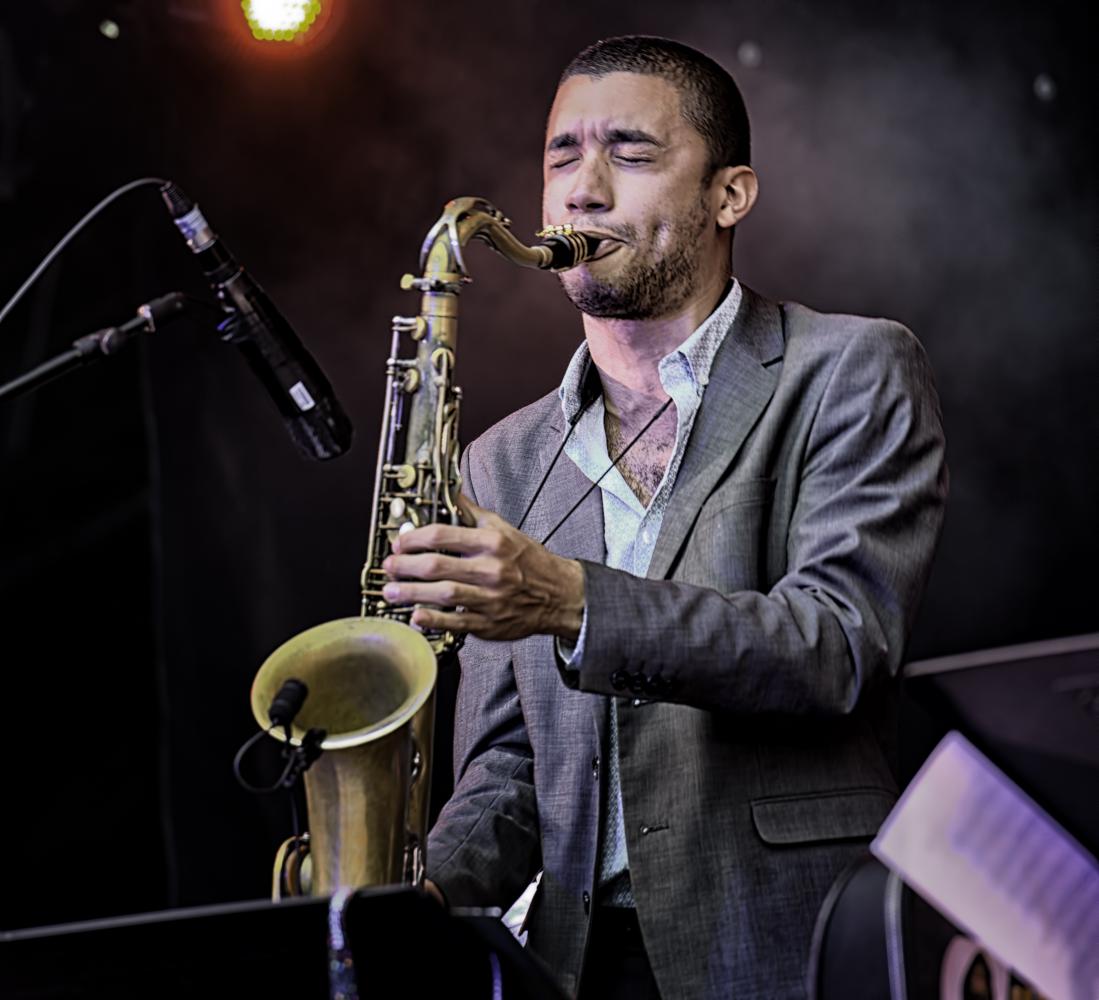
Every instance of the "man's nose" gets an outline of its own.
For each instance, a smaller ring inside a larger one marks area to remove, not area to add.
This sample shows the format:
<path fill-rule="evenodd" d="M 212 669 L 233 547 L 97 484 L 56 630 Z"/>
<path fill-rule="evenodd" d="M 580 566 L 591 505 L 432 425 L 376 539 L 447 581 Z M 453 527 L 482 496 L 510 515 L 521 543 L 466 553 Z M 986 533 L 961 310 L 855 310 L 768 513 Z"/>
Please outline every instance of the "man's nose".
<path fill-rule="evenodd" d="M 573 183 L 566 195 L 566 207 L 570 212 L 583 213 L 602 212 L 609 211 L 613 206 L 613 192 L 609 177 L 603 164 L 594 156 L 583 161 L 573 176 Z"/>

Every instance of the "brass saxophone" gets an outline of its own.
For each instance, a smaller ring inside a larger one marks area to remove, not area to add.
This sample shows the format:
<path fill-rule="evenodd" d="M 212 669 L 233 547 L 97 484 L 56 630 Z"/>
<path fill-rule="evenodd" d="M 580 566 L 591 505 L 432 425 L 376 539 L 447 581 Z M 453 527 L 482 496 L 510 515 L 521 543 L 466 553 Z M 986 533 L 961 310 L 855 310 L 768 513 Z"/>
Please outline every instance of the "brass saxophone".
<path fill-rule="evenodd" d="M 267 710 L 286 679 L 302 680 L 310 692 L 288 732 L 291 745 L 300 746 L 310 728 L 324 729 L 323 752 L 304 776 L 310 833 L 285 841 L 276 857 L 272 895 L 329 895 L 343 887 L 423 883 L 437 659 L 459 647 L 462 637 L 450 631 L 423 632 L 408 624 L 414 607 L 390 605 L 382 596 L 384 561 L 399 533 L 425 524 L 461 522 L 458 423 L 461 390 L 453 384 L 459 292 L 469 278 L 462 250 L 472 240 L 482 241 L 517 265 L 560 271 L 592 258 L 600 239 L 562 226 L 542 231 L 543 243 L 526 247 L 510 232 L 508 219 L 484 199 L 465 197 L 450 201 L 421 245 L 421 276 L 404 275 L 400 287 L 421 293 L 420 313 L 414 317 L 394 317 L 367 555 L 360 577 L 361 615 L 323 623 L 290 639 L 268 657 L 255 677 L 251 694 L 252 711 L 260 726 L 281 740 L 287 736 L 273 728 Z M 401 357 L 402 338 L 415 344 L 415 356 Z"/>

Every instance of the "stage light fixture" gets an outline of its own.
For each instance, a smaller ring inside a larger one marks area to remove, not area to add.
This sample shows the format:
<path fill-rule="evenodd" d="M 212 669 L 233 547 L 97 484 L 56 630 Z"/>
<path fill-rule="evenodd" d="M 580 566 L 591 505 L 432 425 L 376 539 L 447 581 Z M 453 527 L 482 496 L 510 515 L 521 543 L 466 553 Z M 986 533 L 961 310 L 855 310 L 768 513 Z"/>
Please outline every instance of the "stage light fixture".
<path fill-rule="evenodd" d="M 254 38 L 265 41 L 299 41 L 312 26 L 321 10 L 321 0 L 242 0 L 241 6 Z"/>

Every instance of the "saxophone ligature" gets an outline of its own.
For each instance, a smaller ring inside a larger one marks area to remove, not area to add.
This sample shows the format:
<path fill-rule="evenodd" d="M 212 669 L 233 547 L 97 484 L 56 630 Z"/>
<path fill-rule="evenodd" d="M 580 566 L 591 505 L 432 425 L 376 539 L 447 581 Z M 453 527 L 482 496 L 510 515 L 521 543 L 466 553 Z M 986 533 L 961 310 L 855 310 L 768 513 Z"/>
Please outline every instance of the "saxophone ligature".
<path fill-rule="evenodd" d="M 462 636 L 449 631 L 421 631 L 410 625 L 413 606 L 396 606 L 383 599 L 384 563 L 398 534 L 429 523 L 461 524 L 458 422 L 461 391 L 454 383 L 459 292 L 470 280 L 462 250 L 475 239 L 518 265 L 560 271 L 590 260 L 601 239 L 563 225 L 542 230 L 542 243 L 528 247 L 514 236 L 504 215 L 484 199 L 465 197 L 450 201 L 422 244 L 419 276 L 404 275 L 401 288 L 420 293 L 420 312 L 414 317 L 394 316 L 366 559 L 360 575 L 360 615 L 326 622 L 291 638 L 268 657 L 255 677 L 251 694 L 252 711 L 261 728 L 299 748 L 309 732 L 323 729 L 322 754 L 304 775 L 310 833 L 290 838 L 277 852 L 272 895 L 331 894 L 340 888 L 423 882 L 436 679 L 439 658 L 458 649 Z M 310 692 L 293 722 L 280 733 L 267 714 L 276 694 L 289 679 L 302 681 Z"/>

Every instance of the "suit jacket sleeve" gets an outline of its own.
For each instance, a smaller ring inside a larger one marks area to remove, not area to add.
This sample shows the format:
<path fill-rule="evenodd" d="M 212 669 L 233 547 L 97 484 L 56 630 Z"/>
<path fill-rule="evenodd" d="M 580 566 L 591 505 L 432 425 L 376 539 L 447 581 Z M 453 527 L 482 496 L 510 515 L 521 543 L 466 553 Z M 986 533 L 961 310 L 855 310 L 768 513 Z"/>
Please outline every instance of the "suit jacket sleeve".
<path fill-rule="evenodd" d="M 786 572 L 767 590 L 725 593 L 684 582 L 640 578 L 593 563 L 584 563 L 587 611 L 587 629 L 580 671 L 570 679 L 583 690 L 613 694 L 631 694 L 729 712 L 819 714 L 848 713 L 874 675 L 898 670 L 941 526 L 947 481 L 941 420 L 929 366 L 918 341 L 902 326 L 884 321 L 865 325 L 847 340 L 819 397 L 802 456 L 793 472 L 797 497 L 786 533 Z M 666 517 L 675 516 L 674 494 Z"/>
<path fill-rule="evenodd" d="M 430 833 L 427 854 L 427 876 L 440 886 L 451 906 L 507 906 L 516 899 L 540 867 L 540 845 L 533 775 L 533 756 L 526 730 L 513 674 L 510 644 L 483 641 L 469 636 L 459 656 L 463 666 L 455 712 L 454 756 L 455 790 Z M 490 502 L 479 497 L 469 475 L 468 451 L 463 458 L 463 491 L 478 504 Z"/>

